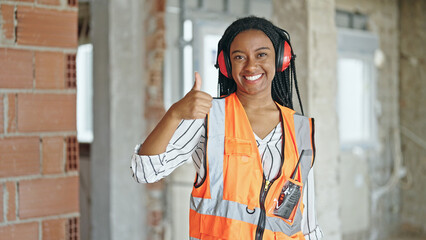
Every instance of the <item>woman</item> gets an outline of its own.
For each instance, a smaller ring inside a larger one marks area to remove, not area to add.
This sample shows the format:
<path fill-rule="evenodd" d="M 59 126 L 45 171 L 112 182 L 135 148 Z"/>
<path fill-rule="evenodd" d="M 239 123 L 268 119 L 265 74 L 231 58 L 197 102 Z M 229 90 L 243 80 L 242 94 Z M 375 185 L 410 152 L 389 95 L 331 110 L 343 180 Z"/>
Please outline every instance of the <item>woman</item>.
<path fill-rule="evenodd" d="M 218 45 L 217 67 L 219 68 L 219 86 L 221 98 L 214 99 L 200 90 L 202 80 L 199 74 L 195 73 L 195 82 L 191 91 L 182 99 L 173 105 L 142 145 L 138 145 L 132 160 L 132 170 L 135 181 L 148 183 L 157 181 L 166 176 L 192 156 L 196 169 L 197 175 L 191 196 L 190 225 L 190 239 L 320 239 L 323 235 L 315 221 L 312 166 L 314 162 L 315 147 L 313 137 L 314 130 L 313 119 L 294 113 L 292 101 L 292 84 L 293 80 L 300 101 L 295 71 L 294 57 L 287 32 L 275 26 L 265 19 L 256 17 L 246 17 L 236 21 L 228 27 Z"/>

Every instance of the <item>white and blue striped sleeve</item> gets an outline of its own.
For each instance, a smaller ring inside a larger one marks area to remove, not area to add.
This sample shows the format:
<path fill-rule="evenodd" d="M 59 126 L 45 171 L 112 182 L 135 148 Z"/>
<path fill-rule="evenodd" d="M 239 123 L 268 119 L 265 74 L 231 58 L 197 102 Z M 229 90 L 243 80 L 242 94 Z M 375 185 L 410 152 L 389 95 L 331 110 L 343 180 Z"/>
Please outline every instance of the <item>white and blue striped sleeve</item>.
<path fill-rule="evenodd" d="M 323 238 L 323 234 L 319 226 L 316 218 L 315 201 L 314 178 L 313 168 L 308 175 L 308 179 L 306 183 L 305 183 L 303 199 L 304 208 L 302 222 L 302 231 L 304 235 L 306 240 L 318 240 Z"/>
<path fill-rule="evenodd" d="M 156 182 L 167 176 L 177 168 L 189 160 L 199 144 L 205 132 L 204 119 L 197 119 L 193 120 L 182 120 L 172 137 L 172 138 L 167 146 L 166 151 L 157 155 L 139 155 L 135 152 L 132 157 L 131 164 L 132 175 L 135 180 L 140 183 L 151 183 Z"/>

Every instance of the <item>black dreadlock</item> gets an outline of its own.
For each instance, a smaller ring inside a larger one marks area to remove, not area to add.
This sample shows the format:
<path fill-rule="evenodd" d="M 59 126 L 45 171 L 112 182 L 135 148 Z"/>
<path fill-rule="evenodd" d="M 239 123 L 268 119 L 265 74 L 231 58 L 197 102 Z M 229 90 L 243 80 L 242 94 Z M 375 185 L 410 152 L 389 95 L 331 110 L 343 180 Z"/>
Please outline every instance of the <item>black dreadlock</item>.
<path fill-rule="evenodd" d="M 297 82 L 295 63 L 295 59 L 296 55 L 294 55 L 290 42 L 290 36 L 286 31 L 277 27 L 267 20 L 266 19 L 253 16 L 241 18 L 232 23 L 225 31 L 218 44 L 218 54 L 223 50 L 229 57 L 230 46 L 235 37 L 240 33 L 247 30 L 254 29 L 264 32 L 269 38 L 274 46 L 275 52 L 277 54 L 278 45 L 283 43 L 283 41 L 287 41 L 291 48 L 291 58 L 289 67 L 285 71 L 276 73 L 272 82 L 272 88 L 271 92 L 273 100 L 280 104 L 289 108 L 293 109 L 292 92 L 293 81 L 295 87 L 302 114 L 304 114 Z M 222 74 L 219 69 L 218 90 L 220 96 L 228 95 L 236 91 L 237 87 L 235 82 Z M 216 66 L 218 69 L 218 65 L 216 62 Z"/>

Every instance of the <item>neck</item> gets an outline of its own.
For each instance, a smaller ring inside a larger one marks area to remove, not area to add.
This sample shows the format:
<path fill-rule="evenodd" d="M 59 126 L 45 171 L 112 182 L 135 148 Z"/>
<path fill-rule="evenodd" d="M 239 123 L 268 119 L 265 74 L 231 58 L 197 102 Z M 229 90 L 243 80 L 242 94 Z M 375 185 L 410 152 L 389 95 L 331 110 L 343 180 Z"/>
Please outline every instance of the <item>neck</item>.
<path fill-rule="evenodd" d="M 276 106 L 271 94 L 259 95 L 252 95 L 236 90 L 236 94 L 239 100 L 245 109 L 253 109 L 253 110 L 257 109 L 261 110 L 262 109 L 266 109 L 271 107 L 276 108 Z"/>

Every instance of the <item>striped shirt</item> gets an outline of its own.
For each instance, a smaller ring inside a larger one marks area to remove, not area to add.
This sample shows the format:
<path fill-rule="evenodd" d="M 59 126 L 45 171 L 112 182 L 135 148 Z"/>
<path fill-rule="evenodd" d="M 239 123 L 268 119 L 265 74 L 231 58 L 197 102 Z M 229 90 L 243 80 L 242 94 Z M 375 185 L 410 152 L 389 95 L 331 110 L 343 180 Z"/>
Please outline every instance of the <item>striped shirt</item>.
<path fill-rule="evenodd" d="M 192 157 L 193 163 L 198 176 L 197 183 L 201 181 L 205 175 L 205 170 L 203 166 L 203 162 L 205 150 L 205 140 L 206 142 L 204 119 L 197 119 L 195 120 L 185 120 L 181 121 L 167 147 L 165 152 L 157 155 L 138 155 L 136 150 L 132 157 L 131 166 L 133 177 L 137 182 L 146 183 L 150 183 L 158 181 L 167 176 L 177 168 L 185 163 Z M 281 162 L 281 147 L 282 141 L 281 137 L 282 133 L 281 124 L 278 124 L 265 138 L 261 139 L 254 133 L 258 149 L 261 157 L 264 174 L 268 180 L 272 180 L 279 173 Z M 302 231 L 306 239 L 311 240 L 321 239 L 323 235 L 321 230 L 317 224 L 315 210 L 314 180 L 313 171 L 310 171 L 307 181 L 304 186 L 303 202 L 305 209 L 303 213 L 302 224 Z"/>

